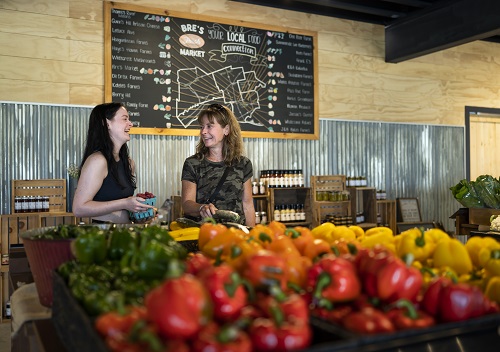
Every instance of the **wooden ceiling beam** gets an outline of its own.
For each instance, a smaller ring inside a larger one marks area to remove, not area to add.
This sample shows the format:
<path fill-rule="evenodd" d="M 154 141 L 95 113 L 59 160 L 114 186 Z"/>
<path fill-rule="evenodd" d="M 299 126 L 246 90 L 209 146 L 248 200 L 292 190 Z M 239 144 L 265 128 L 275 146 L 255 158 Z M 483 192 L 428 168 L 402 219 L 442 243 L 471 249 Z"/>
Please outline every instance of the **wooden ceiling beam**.
<path fill-rule="evenodd" d="M 385 62 L 396 63 L 474 41 L 488 38 L 500 34 L 500 0 L 459 0 L 451 1 L 444 6 L 427 8 L 423 11 L 396 21 L 385 27 Z"/>

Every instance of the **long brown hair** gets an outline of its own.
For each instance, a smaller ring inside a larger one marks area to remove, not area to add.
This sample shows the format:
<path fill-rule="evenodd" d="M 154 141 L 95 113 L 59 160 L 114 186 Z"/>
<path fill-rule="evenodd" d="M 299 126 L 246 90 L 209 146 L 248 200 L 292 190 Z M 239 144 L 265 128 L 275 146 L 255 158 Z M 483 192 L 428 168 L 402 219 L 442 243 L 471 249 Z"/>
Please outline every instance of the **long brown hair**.
<path fill-rule="evenodd" d="M 120 183 L 116 163 L 112 153 L 113 151 L 113 143 L 111 139 L 107 125 L 106 120 L 112 120 L 119 109 L 125 107 L 122 103 L 114 102 L 97 105 L 92 109 L 90 116 L 85 149 L 80 166 L 80 171 L 88 157 L 95 152 L 100 151 L 106 159 L 108 166 L 110 166 L 110 172 L 112 176 L 123 188 L 127 186 Z M 126 176 L 135 189 L 136 187 L 136 180 L 131 169 L 129 151 L 126 143 L 119 150 L 119 156 L 125 166 Z"/>
<path fill-rule="evenodd" d="M 198 116 L 198 121 L 201 126 L 203 117 L 206 116 L 209 122 L 213 124 L 216 120 L 223 128 L 229 125 L 229 131 L 228 135 L 224 137 L 223 144 L 222 153 L 224 161 L 228 166 L 240 160 L 244 153 L 244 148 L 240 126 L 233 112 L 228 108 L 220 104 L 211 104 L 200 112 Z M 209 150 L 205 145 L 200 136 L 200 139 L 196 147 L 196 156 L 201 160 L 208 154 Z"/>

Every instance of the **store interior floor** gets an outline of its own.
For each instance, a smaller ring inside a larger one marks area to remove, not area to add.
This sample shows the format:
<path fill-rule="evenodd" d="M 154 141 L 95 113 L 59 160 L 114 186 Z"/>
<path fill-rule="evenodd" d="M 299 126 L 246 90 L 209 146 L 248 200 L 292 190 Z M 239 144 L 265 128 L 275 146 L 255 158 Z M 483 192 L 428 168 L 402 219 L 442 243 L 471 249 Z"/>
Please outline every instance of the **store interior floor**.
<path fill-rule="evenodd" d="M 11 349 L 11 323 L 9 319 L 4 319 L 0 325 L 0 351 L 5 352 L 10 351 Z"/>

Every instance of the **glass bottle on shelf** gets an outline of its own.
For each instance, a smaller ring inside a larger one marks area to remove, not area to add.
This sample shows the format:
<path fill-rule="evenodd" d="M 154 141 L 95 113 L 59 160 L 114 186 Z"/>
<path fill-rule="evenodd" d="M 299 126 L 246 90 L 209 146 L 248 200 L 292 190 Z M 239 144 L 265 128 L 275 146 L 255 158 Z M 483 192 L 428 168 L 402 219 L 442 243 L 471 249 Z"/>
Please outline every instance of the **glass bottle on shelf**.
<path fill-rule="evenodd" d="M 300 169 L 298 171 L 298 182 L 297 187 L 304 187 L 304 180 L 303 171 L 304 170 Z"/>
<path fill-rule="evenodd" d="M 281 214 L 279 205 L 275 205 L 275 207 L 273 215 L 273 219 L 276 221 L 282 221 L 281 218 Z"/>

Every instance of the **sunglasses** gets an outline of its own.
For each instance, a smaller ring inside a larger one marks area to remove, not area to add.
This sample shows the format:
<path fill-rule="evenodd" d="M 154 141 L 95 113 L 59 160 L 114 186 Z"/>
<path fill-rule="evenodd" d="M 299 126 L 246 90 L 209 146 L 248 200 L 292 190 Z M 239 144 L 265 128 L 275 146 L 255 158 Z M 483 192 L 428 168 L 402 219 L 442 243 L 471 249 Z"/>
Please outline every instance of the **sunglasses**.
<path fill-rule="evenodd" d="M 216 103 L 209 105 L 208 108 L 209 109 L 221 112 L 222 113 L 224 113 L 226 110 L 224 106 L 220 104 Z"/>

